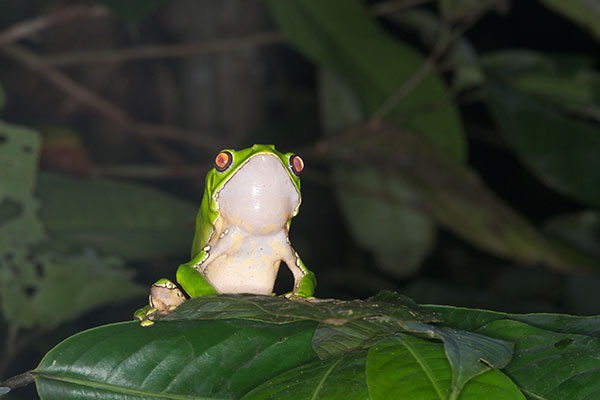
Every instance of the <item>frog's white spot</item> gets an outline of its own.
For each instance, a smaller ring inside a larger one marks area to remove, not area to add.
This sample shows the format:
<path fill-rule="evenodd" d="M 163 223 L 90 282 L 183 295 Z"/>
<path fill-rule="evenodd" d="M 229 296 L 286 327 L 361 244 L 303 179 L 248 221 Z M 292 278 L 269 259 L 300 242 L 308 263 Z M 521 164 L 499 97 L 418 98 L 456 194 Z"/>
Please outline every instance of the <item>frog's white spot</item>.
<path fill-rule="evenodd" d="M 204 247 L 203 250 L 203 251 L 208 253 L 209 251 L 210 253 L 211 247 L 212 246 L 208 245 Z"/>
<path fill-rule="evenodd" d="M 225 237 L 225 236 L 229 234 L 229 229 L 227 228 L 219 237 L 219 239 L 221 239 Z"/>

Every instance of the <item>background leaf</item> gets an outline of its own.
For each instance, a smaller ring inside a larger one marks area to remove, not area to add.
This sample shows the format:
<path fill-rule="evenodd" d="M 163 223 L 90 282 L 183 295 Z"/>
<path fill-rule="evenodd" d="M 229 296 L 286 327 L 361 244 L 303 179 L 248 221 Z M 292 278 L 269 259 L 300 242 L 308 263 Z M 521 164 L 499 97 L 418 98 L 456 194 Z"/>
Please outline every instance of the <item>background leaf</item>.
<path fill-rule="evenodd" d="M 22 265 L 19 272 L 12 271 L 11 279 L 5 276 L 6 281 L 2 289 L 2 306 L 4 317 L 23 328 L 31 328 L 35 326 L 54 326 L 96 307 L 142 294 L 147 289 L 131 281 L 130 275 L 120 260 L 115 259 L 101 258 L 89 248 L 81 253 L 72 255 L 50 254 L 37 255 L 31 262 L 32 270 L 28 264 Z"/>
<path fill-rule="evenodd" d="M 419 267 L 432 248 L 436 234 L 434 222 L 416 206 L 418 199 L 413 190 L 401 176 L 385 174 L 381 171 L 364 164 L 346 165 L 333 164 L 332 168 L 336 196 L 355 242 L 375 255 L 379 267 L 394 276 L 403 277 L 410 275 Z M 321 119 L 327 133 L 333 134 L 360 124 L 364 118 L 356 94 L 339 77 L 325 69 L 321 69 L 319 87 L 320 97 Z"/>
<path fill-rule="evenodd" d="M 595 210 L 586 210 L 578 212 L 562 215 L 558 215 L 546 221 L 544 225 L 544 230 L 549 234 L 599 259 L 600 259 L 600 248 L 597 243 L 600 243 L 600 213 Z"/>
<path fill-rule="evenodd" d="M 388 36 L 374 21 L 360 2 L 355 0 L 324 2 L 317 0 L 300 1 L 290 0 L 272 0 L 268 3 L 275 19 L 294 45 L 316 64 L 337 74 L 354 89 L 360 102 L 363 113 L 368 116 L 384 103 L 424 62 L 425 58 L 409 46 Z M 466 147 L 458 112 L 452 103 L 443 101 L 450 95 L 438 75 L 432 74 L 427 77 L 404 98 L 393 111 L 402 117 L 401 124 L 403 128 L 425 137 L 449 155 L 459 160 L 465 160 Z"/>
<path fill-rule="evenodd" d="M 45 244 L 45 248 L 56 250 L 68 251 L 83 245 L 91 245 L 108 254 L 115 254 L 129 260 L 153 260 L 157 258 L 171 256 L 188 257 L 196 213 L 198 206 L 144 185 L 117 181 L 108 179 L 82 179 L 52 174 L 41 174 L 37 193 L 44 202 L 39 214 L 52 240 Z"/>
<path fill-rule="evenodd" d="M 559 0 L 538 0 L 547 7 L 580 25 L 590 33 L 596 40 L 600 40 L 600 4 L 594 0 L 574 0 L 567 2 Z"/>
<path fill-rule="evenodd" d="M 588 204 L 600 205 L 600 138 L 597 127 L 589 123 L 568 118 L 562 116 L 533 98 L 517 91 L 507 85 L 489 82 L 486 89 L 492 114 L 502 133 L 525 165 L 545 184 L 562 193 Z"/>

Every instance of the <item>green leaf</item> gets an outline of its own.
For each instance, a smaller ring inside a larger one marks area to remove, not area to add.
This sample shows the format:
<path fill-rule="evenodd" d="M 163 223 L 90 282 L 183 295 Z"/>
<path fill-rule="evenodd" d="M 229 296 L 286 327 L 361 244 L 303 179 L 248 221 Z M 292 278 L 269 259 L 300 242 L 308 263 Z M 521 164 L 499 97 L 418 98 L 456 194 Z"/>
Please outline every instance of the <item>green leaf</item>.
<path fill-rule="evenodd" d="M 27 199 L 31 197 L 36 183 L 37 167 L 37 162 L 41 144 L 40 137 L 36 131 L 25 127 L 7 124 L 0 120 L 0 202 L 7 197 L 18 200 Z"/>
<path fill-rule="evenodd" d="M 46 254 L 34 256 L 31 262 L 18 265 L 18 273 L 0 279 L 2 289 L 0 299 L 4 316 L 22 328 L 30 328 L 37 325 L 46 326 L 53 326 L 100 306 L 142 294 L 146 289 L 132 282 L 130 274 L 118 259 L 102 259 L 92 251 L 88 249 L 79 254 L 69 256 L 56 254 Z M 0 262 L 1 268 L 9 268 L 10 261 Z"/>
<path fill-rule="evenodd" d="M 366 352 L 355 352 L 336 359 L 310 363 L 284 373 L 256 388 L 242 398 L 243 400 L 258 399 L 315 399 L 332 400 L 337 399 L 360 400 L 370 398 L 365 379 L 365 358 Z"/>
<path fill-rule="evenodd" d="M 441 339 L 444 343 L 444 349 L 453 371 L 452 377 L 451 392 L 454 396 L 461 392 L 467 382 L 492 368 L 505 368 L 512 356 L 512 343 L 465 331 L 448 328 L 440 328 L 420 323 L 409 322 L 404 324 L 405 328 L 411 331 L 425 334 L 430 337 Z"/>
<path fill-rule="evenodd" d="M 346 301 L 323 300 L 315 302 L 297 301 L 288 300 L 282 297 L 268 296 L 234 295 L 205 296 L 191 299 L 182 304 L 169 316 L 164 320 L 197 320 L 228 319 L 233 318 L 279 324 L 310 320 L 319 322 L 313 338 L 313 347 L 321 359 L 325 359 L 342 355 L 348 351 L 368 347 L 375 338 L 402 330 L 401 325 L 409 321 L 431 322 L 436 321 L 435 315 L 430 313 L 421 313 L 419 307 L 412 300 L 392 292 L 382 292 L 370 299 Z"/>
<path fill-rule="evenodd" d="M 600 136 L 596 125 L 563 116 L 533 98 L 515 90 L 509 86 L 489 81 L 486 90 L 493 116 L 503 135 L 513 148 L 526 167 L 545 184 L 561 193 L 588 204 L 600 205 Z"/>
<path fill-rule="evenodd" d="M 348 165 L 341 165 L 334 163 L 332 167 L 336 196 L 355 242 L 361 247 L 370 251 L 376 258 L 377 266 L 393 276 L 404 277 L 414 273 L 431 250 L 435 239 L 435 226 L 432 220 L 416 206 L 418 202 L 413 189 L 399 176 L 390 176 L 364 164 Z M 322 69 L 320 73 L 320 102 L 324 129 L 330 133 L 339 132 L 360 123 L 363 115 L 356 96 L 350 87 L 334 74 Z"/>
<path fill-rule="evenodd" d="M 292 368 L 315 360 L 316 356 L 310 346 L 314 323 L 304 322 L 285 325 L 272 325 L 243 321 L 159 321 L 151 328 L 142 328 L 135 322 L 115 324 L 88 330 L 65 340 L 48 353 L 35 371 L 38 392 L 42 400 L 59 399 L 63 400 L 87 398 L 103 399 L 146 398 L 180 399 L 199 398 L 238 398 L 262 383 Z"/>
<path fill-rule="evenodd" d="M 14 283 L 15 268 L 9 270 L 9 264 L 13 267 L 24 264 L 28 265 L 27 271 L 33 270 L 33 266 L 27 258 L 27 251 L 30 245 L 38 243 L 45 239 L 46 235 L 37 215 L 39 206 L 39 202 L 32 196 L 35 185 L 37 169 L 37 159 L 40 147 L 40 137 L 36 131 L 24 127 L 6 124 L 0 121 L 0 289 L 0 302 L 10 301 L 9 286 Z M 7 310 L 6 304 L 1 304 L 4 314 Z"/>
<path fill-rule="evenodd" d="M 158 258 L 170 256 L 187 256 L 193 235 L 194 223 L 197 206 L 147 186 L 138 184 L 120 182 L 107 179 L 81 179 L 48 173 L 40 175 L 38 193 L 43 202 L 40 215 L 52 240 L 45 244 L 44 249 L 67 251 L 86 245 L 91 245 L 108 254 L 115 254 L 129 260 L 154 260 Z"/>
<path fill-rule="evenodd" d="M 585 29 L 598 41 L 600 41 L 600 3 L 596 0 L 573 0 L 566 2 L 563 0 L 538 0 L 548 8 L 571 20 Z"/>
<path fill-rule="evenodd" d="M 516 89 L 553 105 L 567 113 L 570 117 L 579 116 L 585 119 L 597 119 L 600 112 L 600 74 L 594 69 L 593 58 L 585 54 L 562 54 L 550 56 L 533 50 L 509 49 L 483 54 L 481 58 L 480 66 L 491 76 L 499 77 Z"/>
<path fill-rule="evenodd" d="M 475 172 L 444 155 L 424 140 L 388 125 L 381 124 L 376 127 L 363 127 L 364 133 L 357 132 L 355 138 L 336 140 L 336 150 L 327 157 L 341 167 L 354 164 L 358 160 L 391 176 L 399 175 L 417 192 L 419 208 L 427 211 L 437 222 L 473 245 L 485 251 L 530 265 L 544 264 L 555 269 L 571 269 L 575 265 L 597 267 L 597 262 L 584 255 L 553 247 L 551 242 L 487 188 Z M 383 188 L 370 194 L 374 198 L 381 198 L 391 202 L 400 201 L 389 197 L 389 191 Z"/>
<path fill-rule="evenodd" d="M 408 45 L 387 35 L 373 19 L 359 0 L 322 1 L 318 0 L 268 0 L 269 5 L 274 17 L 293 45 L 316 64 L 325 69 L 334 72 L 352 87 L 358 97 L 363 115 L 369 116 L 376 110 L 424 64 L 425 58 Z M 403 98 L 394 110 L 394 115 L 400 117 L 402 128 L 423 136 L 455 159 L 464 160 L 466 156 L 466 146 L 458 111 L 450 100 L 450 95 L 442 80 L 435 74 L 430 74 Z"/>
<path fill-rule="evenodd" d="M 508 319 L 522 322 L 537 328 L 560 333 L 571 333 L 581 335 L 586 335 L 600 338 L 600 317 L 585 317 L 556 314 L 540 313 L 542 314 L 510 314 L 499 312 L 484 310 L 471 309 L 451 306 L 429 305 L 421 305 L 421 309 L 426 310 L 433 313 L 441 319 L 440 325 L 470 331 L 475 331 L 487 324 L 497 320 Z"/>
<path fill-rule="evenodd" d="M 476 377 L 470 381 L 460 393 L 451 391 L 452 371 L 441 344 L 424 340 L 407 335 L 399 335 L 391 339 L 386 339 L 370 348 L 367 358 L 367 380 L 371 399 L 409 398 L 413 400 L 444 399 L 459 399 L 463 400 L 480 399 L 525 399 L 512 382 L 498 370 L 494 369 Z"/>
<path fill-rule="evenodd" d="M 477 332 L 510 341 L 515 342 L 515 352 L 513 360 L 503 371 L 531 398 L 553 400 L 578 400 L 600 398 L 600 371 L 598 357 L 600 353 L 600 339 L 571 333 L 558 333 L 534 327 L 518 321 L 501 320 L 490 323 Z"/>
<path fill-rule="evenodd" d="M 399 320 L 421 321 L 426 322 L 435 320 L 435 316 L 429 313 L 421 313 L 419 307 L 410 299 L 392 292 L 383 292 L 369 299 L 345 301 L 338 300 L 298 301 L 289 300 L 281 296 L 239 295 L 231 294 L 224 294 L 216 296 L 204 296 L 190 299 L 181 305 L 164 320 L 230 319 L 234 318 L 278 324 L 283 324 L 307 320 L 332 323 L 340 325 L 352 320 L 363 319 L 371 319 L 382 316 Z"/>
<path fill-rule="evenodd" d="M 165 0 L 99 0 L 109 7 L 114 14 L 124 21 L 129 23 L 136 24 L 140 22 L 143 18 L 161 5 Z"/>
<path fill-rule="evenodd" d="M 600 261 L 600 248 L 597 243 L 600 243 L 600 212 L 593 210 L 584 210 L 579 212 L 555 216 L 548 220 L 544 224 L 544 229 L 548 234 L 561 240 L 599 259 Z"/>

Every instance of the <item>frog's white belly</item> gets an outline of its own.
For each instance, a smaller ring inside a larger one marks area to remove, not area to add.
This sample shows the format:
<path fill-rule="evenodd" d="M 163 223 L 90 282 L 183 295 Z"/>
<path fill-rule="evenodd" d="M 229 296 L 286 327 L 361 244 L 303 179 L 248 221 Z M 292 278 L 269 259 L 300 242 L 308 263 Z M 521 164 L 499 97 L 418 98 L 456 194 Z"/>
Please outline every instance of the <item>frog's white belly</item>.
<path fill-rule="evenodd" d="M 287 231 L 283 230 L 271 235 L 249 235 L 244 230 L 233 228 L 225 237 L 218 239 L 214 245 L 214 250 L 226 249 L 222 252 L 216 250 L 212 255 L 210 250 L 206 262 L 203 273 L 214 288 L 221 293 L 244 293 L 263 294 L 267 295 L 272 293 L 281 260 L 289 259 L 295 254 L 287 239 Z"/>

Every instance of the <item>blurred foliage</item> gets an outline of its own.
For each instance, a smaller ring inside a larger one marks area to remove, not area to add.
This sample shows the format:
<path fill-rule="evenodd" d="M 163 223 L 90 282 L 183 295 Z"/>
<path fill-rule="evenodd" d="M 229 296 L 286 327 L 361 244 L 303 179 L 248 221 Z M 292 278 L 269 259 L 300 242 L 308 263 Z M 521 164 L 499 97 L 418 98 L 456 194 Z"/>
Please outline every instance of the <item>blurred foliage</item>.
<path fill-rule="evenodd" d="M 333 138 L 330 153 L 337 161 L 333 170 L 339 200 L 356 242 L 373 252 L 382 268 L 396 276 L 411 274 L 431 249 L 434 235 L 428 216 L 476 246 L 490 252 L 528 264 L 542 263 L 565 271 L 577 266 L 599 267 L 600 261 L 576 254 L 577 250 L 556 249 L 538 232 L 479 182 L 474 174 L 450 158 L 439 156 L 423 142 L 407 151 L 412 135 L 422 136 L 453 158 L 465 151 L 460 147 L 444 145 L 448 138 L 458 137 L 453 143 L 463 143 L 464 134 L 456 119 L 457 106 L 450 99 L 457 94 L 445 88 L 439 75 L 406 44 L 398 45 L 398 41 L 378 29 L 364 7 L 356 0 L 344 4 L 289 0 L 270 2 L 277 20 L 299 49 L 325 70 L 321 75 L 321 114 L 324 130 L 333 136 L 361 123 L 378 122 L 382 116 L 397 128 L 384 130 L 365 129 L 351 137 Z M 568 86 L 567 75 L 561 74 L 556 63 L 533 52 L 508 53 L 503 59 L 500 53 L 480 63 L 473 51 L 465 61 L 458 56 L 454 47 L 453 58 L 464 68 L 476 69 L 478 73 L 462 73 L 463 84 L 472 89 L 474 85 L 485 91 L 487 101 L 502 132 L 521 158 L 546 184 L 576 199 L 595 204 L 595 196 L 600 196 L 599 154 L 600 142 L 596 134 L 597 124 L 577 120 L 576 116 L 563 115 L 512 87 L 497 76 L 519 81 L 523 90 L 539 93 L 552 84 L 542 84 L 534 60 L 545 67 L 546 82 L 559 78 L 560 86 Z M 493 7 L 497 2 L 451 2 L 441 1 L 441 15 L 449 21 L 430 24 L 441 38 L 455 36 L 448 24 L 467 21 Z M 582 64 L 569 75 L 585 83 L 596 82 L 595 73 L 589 64 Z M 598 107 L 592 86 L 579 100 L 580 107 Z M 387 100 L 398 101 L 383 116 L 375 106 Z M 567 94 L 562 96 L 554 90 L 554 101 L 576 105 Z M 517 72 L 529 72 L 541 83 L 523 81 Z M 394 100 L 393 90 L 399 87 L 402 96 Z M 464 78 L 470 75 L 481 79 L 468 81 Z M 375 90 L 386 87 L 377 98 Z"/>

